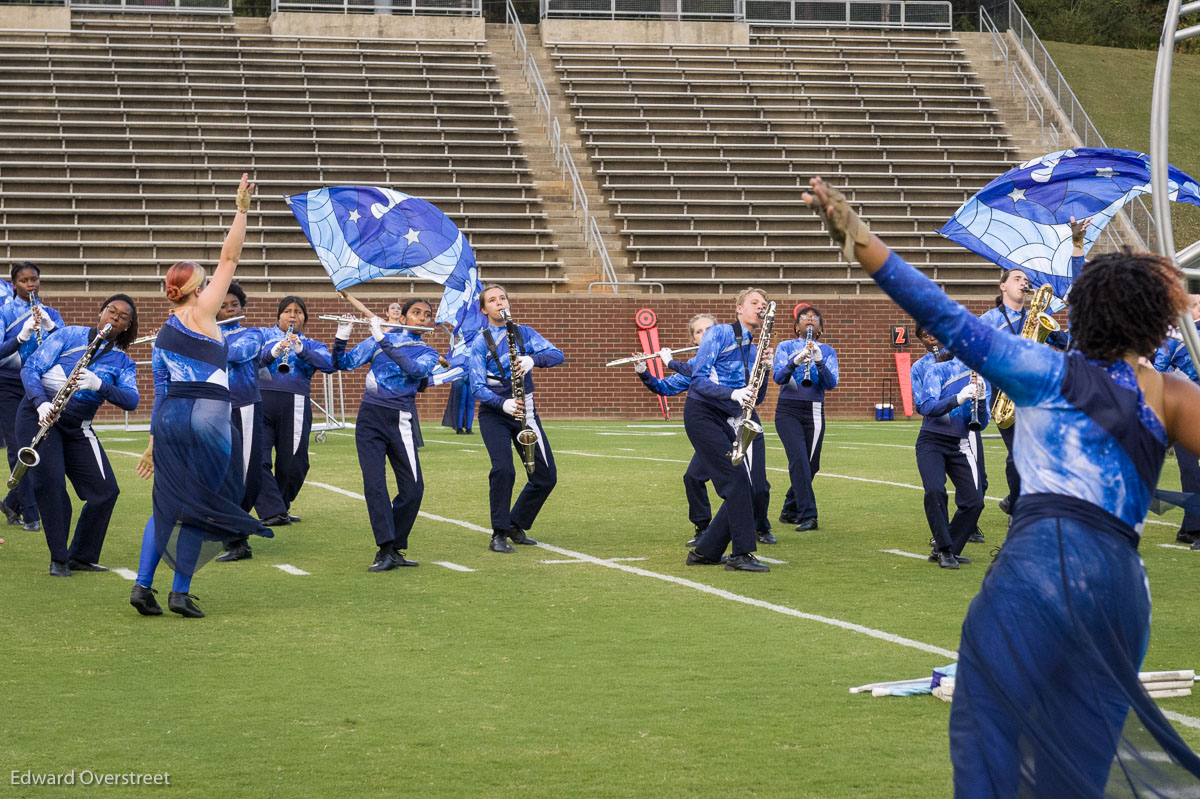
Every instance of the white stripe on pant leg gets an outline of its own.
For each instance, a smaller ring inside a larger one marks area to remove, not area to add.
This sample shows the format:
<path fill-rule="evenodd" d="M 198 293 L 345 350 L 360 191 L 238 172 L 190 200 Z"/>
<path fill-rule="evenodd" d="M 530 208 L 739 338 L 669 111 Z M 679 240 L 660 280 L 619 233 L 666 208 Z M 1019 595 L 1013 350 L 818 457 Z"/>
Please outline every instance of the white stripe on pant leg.
<path fill-rule="evenodd" d="M 102 479 L 105 475 L 101 445 L 92 429 L 91 421 L 86 421 L 81 423 L 81 429 L 85 437 L 89 442 L 92 448 L 96 461 L 99 473 Z"/>
<path fill-rule="evenodd" d="M 813 423 L 813 435 L 810 450 L 810 461 L 814 457 L 820 440 L 823 429 L 823 403 L 818 401 L 812 401 Z"/>
<path fill-rule="evenodd" d="M 294 394 L 293 423 L 293 436 L 292 455 L 296 454 L 303 434 L 305 403 L 307 399 L 304 395 Z"/>
<path fill-rule="evenodd" d="M 251 447 L 254 429 L 253 421 L 254 415 L 254 405 L 250 404 L 237 409 L 241 416 L 242 451 L 243 463 L 243 480 L 247 480 L 251 456 Z"/>
<path fill-rule="evenodd" d="M 968 437 L 974 457 L 973 464 L 975 471 L 976 485 L 982 498 L 984 489 L 982 485 L 983 474 L 979 467 L 979 463 L 982 456 L 982 443 L 980 431 L 968 432 Z"/>
<path fill-rule="evenodd" d="M 538 449 L 541 453 L 544 464 L 549 468 L 549 463 L 545 448 L 545 444 L 541 427 L 536 417 L 532 395 L 527 395 L 525 400 L 526 414 L 525 418 L 528 425 L 535 433 L 537 441 Z"/>
<path fill-rule="evenodd" d="M 416 455 L 412 431 L 412 426 L 411 422 L 412 416 L 411 412 L 399 411 L 398 428 L 403 441 L 411 472 L 414 482 L 418 479 Z"/>
<path fill-rule="evenodd" d="M 978 462 L 976 453 L 974 449 L 974 443 L 970 434 L 967 437 L 959 440 L 959 450 L 965 457 L 968 462 L 972 475 L 973 484 L 978 488 L 979 484 Z"/>

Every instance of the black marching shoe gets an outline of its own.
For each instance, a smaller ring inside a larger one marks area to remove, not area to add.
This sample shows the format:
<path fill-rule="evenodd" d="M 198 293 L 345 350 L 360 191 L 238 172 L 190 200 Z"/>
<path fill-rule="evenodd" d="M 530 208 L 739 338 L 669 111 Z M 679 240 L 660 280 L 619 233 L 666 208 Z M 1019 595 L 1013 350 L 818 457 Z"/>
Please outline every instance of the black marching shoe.
<path fill-rule="evenodd" d="M 524 530 L 513 524 L 506 534 L 513 544 L 520 545 L 537 545 L 537 541 L 528 536 Z"/>
<path fill-rule="evenodd" d="M 757 539 L 758 543 L 772 545 L 777 543 L 777 540 L 770 530 L 757 531 Z"/>
<path fill-rule="evenodd" d="M 286 514 L 289 523 L 291 524 L 302 523 L 302 518 L 292 514 L 290 512 Z"/>
<path fill-rule="evenodd" d="M 729 557 L 725 564 L 725 570 L 730 571 L 740 571 L 764 573 L 770 571 L 770 567 L 766 564 L 761 562 L 751 553 L 742 554 Z"/>
<path fill-rule="evenodd" d="M 55 577 L 71 577 L 72 573 L 67 563 L 62 561 L 51 561 L 49 571 L 50 576 Z"/>
<path fill-rule="evenodd" d="M 960 564 L 965 565 L 970 565 L 972 561 L 969 557 L 960 554 L 955 556 L 956 561 Z"/>
<path fill-rule="evenodd" d="M 1001 511 L 1007 515 L 1011 515 L 1010 512 L 1010 499 L 1006 496 L 998 502 L 998 506 Z"/>
<path fill-rule="evenodd" d="M 694 550 L 690 550 L 687 556 L 686 565 L 690 566 L 699 565 L 721 565 L 727 561 L 727 557 L 723 555 L 718 559 L 713 559 Z"/>
<path fill-rule="evenodd" d="M 778 520 L 780 523 L 794 525 L 800 523 L 800 518 L 794 514 L 790 513 L 781 512 Z"/>
<path fill-rule="evenodd" d="M 248 559 L 252 559 L 252 550 L 247 540 L 240 540 L 230 544 L 224 553 L 214 559 L 218 562 L 233 562 Z"/>
<path fill-rule="evenodd" d="M 959 569 L 959 561 L 949 550 L 936 552 L 936 562 L 940 568 L 945 569 L 955 570 Z"/>
<path fill-rule="evenodd" d="M 795 528 L 796 531 L 801 532 L 806 532 L 816 530 L 818 529 L 818 523 L 816 518 L 812 518 L 801 521 Z"/>
<path fill-rule="evenodd" d="M 490 551 L 501 553 L 513 553 L 514 549 L 509 543 L 505 533 L 501 533 L 495 532 L 492 536 L 488 547 Z"/>
<path fill-rule="evenodd" d="M 21 524 L 21 518 L 20 513 L 14 510 L 1 500 L 0 502 L 0 510 L 4 514 L 9 525 L 17 525 Z"/>
<path fill-rule="evenodd" d="M 204 618 L 205 615 L 192 600 L 199 598 L 187 593 L 183 593 L 171 591 L 168 597 L 168 609 L 186 618 Z"/>
<path fill-rule="evenodd" d="M 980 529 L 977 527 L 975 531 L 968 539 L 968 543 L 985 543 L 985 539 Z"/>
<path fill-rule="evenodd" d="M 394 551 L 398 567 L 419 567 L 419 562 L 407 559 L 402 552 Z"/>
<path fill-rule="evenodd" d="M 692 538 L 688 540 L 685 546 L 689 548 L 692 548 L 696 546 L 703 535 L 707 528 L 708 524 L 702 525 L 697 524 Z"/>
<path fill-rule="evenodd" d="M 1200 541 L 1200 531 L 1178 531 L 1176 538 L 1176 543 L 1190 545 Z"/>
<path fill-rule="evenodd" d="M 39 520 L 35 520 L 33 521 L 28 521 L 23 524 L 23 530 L 30 532 L 37 532 L 41 531 L 41 525 Z"/>
<path fill-rule="evenodd" d="M 1190 550 L 1195 551 L 1200 551 L 1200 541 L 1198 541 L 1190 545 Z"/>
<path fill-rule="evenodd" d="M 69 559 L 67 565 L 72 572 L 78 571 L 83 572 L 106 572 L 110 570 L 96 563 L 85 562 L 73 559 Z"/>
<path fill-rule="evenodd" d="M 152 589 L 135 584 L 131 591 L 130 599 L 130 603 L 141 615 L 148 616 L 161 616 L 163 612 L 161 607 L 157 602 L 154 596 L 157 592 Z"/>
<path fill-rule="evenodd" d="M 261 524 L 266 527 L 285 526 L 292 524 L 291 519 L 287 513 L 280 513 L 262 520 L 261 519 Z"/>
<path fill-rule="evenodd" d="M 373 563 L 368 568 L 368 572 L 383 572 L 397 568 L 401 565 L 399 555 L 392 546 L 389 544 L 379 548 Z"/>

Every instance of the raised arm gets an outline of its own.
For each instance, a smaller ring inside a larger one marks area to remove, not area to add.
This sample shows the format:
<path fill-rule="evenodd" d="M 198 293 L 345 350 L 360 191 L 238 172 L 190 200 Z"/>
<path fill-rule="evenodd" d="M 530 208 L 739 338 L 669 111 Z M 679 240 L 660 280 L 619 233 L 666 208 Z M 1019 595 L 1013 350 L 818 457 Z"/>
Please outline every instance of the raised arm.
<path fill-rule="evenodd" d="M 218 265 L 207 285 L 202 291 L 196 302 L 197 312 L 204 317 L 215 317 L 225 299 L 241 254 L 245 236 L 247 216 L 255 186 L 248 181 L 248 174 L 243 173 L 237 192 L 235 217 L 223 244 Z"/>

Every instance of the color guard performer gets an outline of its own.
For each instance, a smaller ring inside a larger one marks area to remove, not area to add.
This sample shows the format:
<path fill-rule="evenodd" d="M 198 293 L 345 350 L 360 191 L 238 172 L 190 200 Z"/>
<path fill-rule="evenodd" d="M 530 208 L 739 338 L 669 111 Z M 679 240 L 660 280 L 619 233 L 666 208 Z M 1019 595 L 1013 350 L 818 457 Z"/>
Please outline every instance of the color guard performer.
<path fill-rule="evenodd" d="M 1177 372 L 1199 385 L 1200 381 L 1182 340 L 1171 337 L 1156 352 L 1154 366 L 1160 372 Z M 1180 444 L 1175 442 L 1174 449 L 1180 474 L 1181 489 L 1184 493 L 1200 495 L 1200 463 L 1197 456 Z M 1185 508 L 1185 515 L 1176 536 L 1176 543 L 1187 545 L 1194 550 L 1200 550 L 1200 515 Z M 1190 314 L 1200 332 L 1200 295 L 1193 294 L 1188 297 Z"/>
<path fill-rule="evenodd" d="M 347 353 L 348 342 L 354 323 L 340 323 L 335 336 L 333 356 L 338 369 L 348 371 L 371 364 L 356 422 L 355 439 L 369 517 L 378 553 L 367 571 L 380 572 L 402 567 L 416 567 L 419 563 L 405 558 L 410 532 L 417 517 L 424 491 L 424 483 L 414 434 L 415 396 L 421 386 L 433 373 L 438 363 L 438 352 L 422 340 L 419 332 L 395 328 L 385 329 L 381 318 L 372 314 L 370 318 L 370 335 Z M 431 304 L 422 299 L 414 299 L 405 304 L 399 324 L 426 327 L 433 319 Z M 397 486 L 396 496 L 390 501 L 385 471 L 390 461 Z"/>
<path fill-rule="evenodd" d="M 781 343 L 774 354 L 773 379 L 781 387 L 775 413 L 776 430 L 787 454 L 790 484 L 780 516 L 780 522 L 796 525 L 796 531 L 809 531 L 818 529 L 818 512 L 812 483 L 819 470 L 825 426 L 824 403 L 825 392 L 836 387 L 839 375 L 837 353 L 831 346 L 819 341 L 823 332 L 823 318 L 818 308 L 803 302 L 794 309 L 794 331 L 797 338 Z"/>
<path fill-rule="evenodd" d="M 60 329 L 29 357 L 21 371 L 26 393 L 16 423 L 18 437 L 28 445 L 52 410 L 52 400 L 98 334 L 97 330 L 112 325 L 90 362 L 79 371 L 77 389 L 38 446 L 39 464 L 28 471 L 24 480 L 30 483 L 42 515 L 42 525 L 51 556 L 50 576 L 69 577 L 73 571 L 107 571 L 97 564 L 120 489 L 102 444 L 91 428 L 96 411 L 106 401 L 125 411 L 135 410 L 139 401 L 136 367 L 124 351 L 138 334 L 137 310 L 131 297 L 116 293 L 102 304 L 97 327 L 67 326 Z M 68 538 L 73 510 L 66 480 L 84 503 L 69 548 Z"/>
<path fill-rule="evenodd" d="M 492 535 L 489 550 L 508 554 L 514 551 L 508 541 L 520 545 L 533 545 L 538 543 L 526 534 L 558 480 L 552 452 L 533 401 L 532 368 L 551 368 L 564 362 L 563 353 L 528 325 L 516 326 L 515 336 L 519 364 L 516 376 L 524 379 L 525 402 L 523 408 L 513 397 L 513 374 L 505 315 L 510 308 L 506 290 L 500 285 L 487 285 L 482 292 L 478 302 L 489 324 L 472 342 L 469 360 L 472 395 L 479 401 L 479 425 L 491 462 L 489 477 L 489 494 Z M 524 427 L 517 416 L 521 416 L 536 436 L 533 473 L 510 510 L 509 505 L 515 480 L 513 449 L 521 450 L 517 437 Z"/>
<path fill-rule="evenodd" d="M 728 454 L 734 445 L 733 423 L 741 414 L 742 404 L 747 401 L 761 403 L 766 394 L 766 381 L 761 385 L 757 397 L 750 397 L 747 385 L 755 365 L 760 362 L 769 364 L 773 353 L 769 347 L 759 352 L 755 337 L 769 302 L 762 289 L 748 289 L 738 294 L 735 323 L 714 325 L 705 332 L 699 351 L 692 360 L 693 374 L 685 404 L 684 417 L 685 430 L 706 475 L 724 502 L 687 558 L 687 565 L 724 565 L 727 570 L 769 572 L 769 567 L 754 556 L 756 549 L 753 470 L 765 470 L 760 434 L 742 464 L 734 466 Z M 731 543 L 733 552 L 727 559 L 723 553 Z"/>
<path fill-rule="evenodd" d="M 318 371 L 329 373 L 336 371 L 330 351 L 324 344 L 302 335 L 308 319 L 307 307 L 300 297 L 286 296 L 279 302 L 276 326 L 262 329 L 263 346 L 258 363 L 258 377 L 263 405 L 263 473 L 255 508 L 265 526 L 282 526 L 302 521 L 290 513 L 290 507 L 300 491 L 309 469 L 308 449 L 312 420 L 310 394 L 312 376 Z"/>

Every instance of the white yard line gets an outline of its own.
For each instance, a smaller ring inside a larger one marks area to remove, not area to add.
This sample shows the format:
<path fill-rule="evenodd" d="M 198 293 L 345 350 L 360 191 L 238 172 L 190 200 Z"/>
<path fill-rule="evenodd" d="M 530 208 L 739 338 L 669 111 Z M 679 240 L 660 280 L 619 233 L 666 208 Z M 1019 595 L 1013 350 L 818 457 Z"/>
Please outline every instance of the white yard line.
<path fill-rule="evenodd" d="M 136 572 L 128 569 L 116 567 L 110 567 L 111 572 L 127 580 L 134 581 L 137 576 Z"/>
<path fill-rule="evenodd" d="M 303 576 L 309 575 L 310 573 L 289 564 L 274 564 L 274 567 L 284 572 L 292 575 Z"/>
<path fill-rule="evenodd" d="M 787 564 L 787 561 L 783 560 L 775 559 L 768 557 L 760 555 L 756 553 L 755 556 L 757 559 L 767 563 L 779 565 Z"/>
<path fill-rule="evenodd" d="M 927 560 L 927 556 L 895 549 L 883 549 L 879 552 L 897 555 L 920 560 Z"/>
<path fill-rule="evenodd" d="M 476 570 L 456 563 L 445 561 L 434 561 L 432 564 L 442 566 L 453 571 L 466 572 L 475 572 Z"/>
<path fill-rule="evenodd" d="M 1189 551 L 1191 550 L 1191 546 L 1167 543 L 1163 543 L 1158 545 L 1159 547 Z"/>

